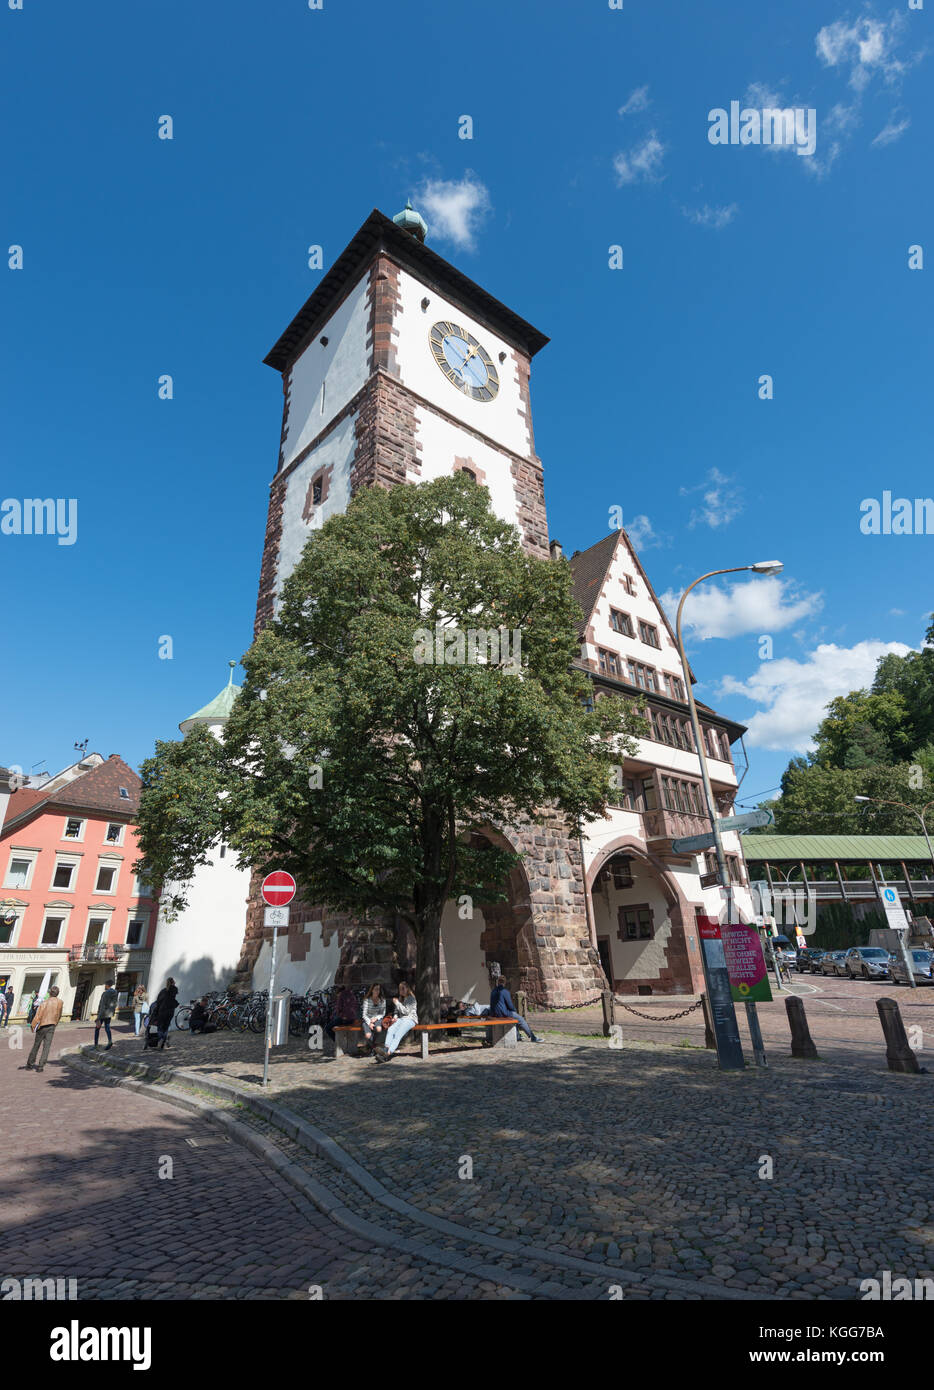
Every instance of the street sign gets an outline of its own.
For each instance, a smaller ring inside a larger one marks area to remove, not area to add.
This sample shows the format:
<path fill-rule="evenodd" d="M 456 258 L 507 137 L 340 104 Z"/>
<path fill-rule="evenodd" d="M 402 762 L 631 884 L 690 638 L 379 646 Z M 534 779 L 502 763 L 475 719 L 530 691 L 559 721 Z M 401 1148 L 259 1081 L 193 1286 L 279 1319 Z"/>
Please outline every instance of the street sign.
<path fill-rule="evenodd" d="M 771 1001 L 772 997 L 762 946 L 757 928 L 753 924 L 735 923 L 724 923 L 720 926 L 733 1000 L 739 1002 Z"/>
<path fill-rule="evenodd" d="M 718 819 L 718 827 L 720 831 L 759 828 L 774 824 L 774 816 L 772 812 L 767 810 L 757 810 L 739 815 Z"/>
<path fill-rule="evenodd" d="M 715 1037 L 718 1062 L 721 1070 L 742 1070 L 745 1065 L 735 1012 L 720 925 L 717 918 L 697 913 L 697 922 L 704 962 L 708 997 L 708 1004 Z"/>
<path fill-rule="evenodd" d="M 704 889 L 720 885 L 722 886 L 719 872 L 719 868 L 700 876 L 700 887 Z"/>
<path fill-rule="evenodd" d="M 878 889 L 881 902 L 886 918 L 888 927 L 899 930 L 907 930 L 909 924 L 897 891 L 891 887 L 879 885 Z"/>
<path fill-rule="evenodd" d="M 284 871 L 273 871 L 263 880 L 261 891 L 264 902 L 271 907 L 279 907 L 286 906 L 294 898 L 296 891 L 296 883 L 292 875 Z"/>
<path fill-rule="evenodd" d="M 702 835 L 681 838 L 672 840 L 671 849 L 672 853 L 677 854 L 696 852 L 715 847 L 715 838 L 713 832 Z"/>
<path fill-rule="evenodd" d="M 271 907 L 267 906 L 264 911 L 264 926 L 268 928 L 278 928 L 288 926 L 290 915 L 290 911 L 289 907 Z"/>

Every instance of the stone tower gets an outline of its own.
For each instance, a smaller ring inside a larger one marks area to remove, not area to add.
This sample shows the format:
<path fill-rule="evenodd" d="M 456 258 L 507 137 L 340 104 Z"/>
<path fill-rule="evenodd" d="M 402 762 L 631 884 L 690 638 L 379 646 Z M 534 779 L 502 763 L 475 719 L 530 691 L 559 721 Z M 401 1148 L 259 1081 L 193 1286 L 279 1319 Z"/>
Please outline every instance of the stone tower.
<path fill-rule="evenodd" d="M 309 532 L 346 506 L 359 487 L 419 482 L 464 469 L 488 489 L 494 511 L 518 528 L 528 551 L 546 560 L 550 556 L 542 468 L 535 451 L 529 390 L 531 360 L 548 339 L 426 245 L 427 225 L 410 204 L 392 220 L 374 209 L 264 360 L 282 375 L 284 402 L 277 472 L 272 480 L 255 622 L 256 634 L 274 616 L 282 584 L 298 561 Z M 448 936 L 449 983 L 455 954 L 464 983 L 478 973 L 479 952 L 503 965 L 513 986 L 568 1004 L 600 987 L 588 938 L 579 848 L 559 827 L 543 825 L 509 831 L 509 840 L 526 854 L 526 873 L 515 875 L 511 904 L 490 908 L 471 947 Z M 413 945 L 395 923 L 364 927 L 330 915 L 325 907 L 296 903 L 288 945 L 289 959 L 303 959 L 320 927 L 323 950 L 331 949 L 331 932 L 339 933 L 342 978 L 358 985 L 412 967 Z M 259 902 L 251 906 L 239 975 L 243 979 L 257 958 L 264 933 Z"/>

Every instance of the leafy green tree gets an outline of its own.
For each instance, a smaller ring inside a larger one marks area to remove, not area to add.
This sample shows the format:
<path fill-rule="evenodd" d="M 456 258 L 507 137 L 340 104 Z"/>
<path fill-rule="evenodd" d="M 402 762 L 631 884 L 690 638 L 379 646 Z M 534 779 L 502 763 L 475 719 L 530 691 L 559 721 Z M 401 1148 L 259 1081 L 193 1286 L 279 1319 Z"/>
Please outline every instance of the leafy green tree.
<path fill-rule="evenodd" d="M 516 530 L 493 515 L 487 490 L 460 474 L 415 486 L 365 489 L 312 536 L 282 592 L 280 611 L 242 659 L 247 675 L 220 744 L 204 747 L 204 780 L 183 773 L 202 756 L 188 759 L 168 744 L 146 765 L 140 833 L 144 857 L 168 879 L 186 879 L 219 831 L 249 866 L 291 870 L 307 898 L 360 918 L 398 916 L 412 926 L 417 942 L 417 993 L 426 1018 L 438 1016 L 440 922 L 445 903 L 453 897 L 465 905 L 502 900 L 508 871 L 522 857 L 489 840 L 484 832 L 548 812 L 562 816 L 570 829 L 604 812 L 613 769 L 647 725 L 627 700 L 602 700 L 588 711 L 589 680 L 578 670 L 580 610 L 572 598 L 570 565 L 532 557 L 524 551 Z M 465 633 L 509 634 L 507 649 L 472 662 Z M 197 809 L 212 792 L 217 802 L 203 827 L 197 823 Z M 186 810 L 172 814 L 171 796 L 185 786 Z M 522 644 L 519 670 L 514 662 L 516 638 Z"/>

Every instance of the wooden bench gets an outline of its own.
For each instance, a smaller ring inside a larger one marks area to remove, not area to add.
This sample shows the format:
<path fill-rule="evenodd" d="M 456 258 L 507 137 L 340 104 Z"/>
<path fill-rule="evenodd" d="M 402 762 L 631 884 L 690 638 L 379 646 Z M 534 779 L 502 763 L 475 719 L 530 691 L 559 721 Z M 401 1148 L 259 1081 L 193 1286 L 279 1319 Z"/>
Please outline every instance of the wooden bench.
<path fill-rule="evenodd" d="M 492 1017 L 487 1019 L 467 1018 L 447 1023 L 419 1024 L 406 1035 L 420 1034 L 421 1058 L 426 1060 L 429 1055 L 428 1045 L 430 1033 L 461 1030 L 468 1028 L 482 1028 L 486 1030 L 488 1044 L 494 1047 L 517 1047 L 518 1040 L 515 1020 L 510 1018 L 498 1018 Z M 348 1025 L 335 1025 L 334 1030 L 338 1054 L 352 1055 L 358 1044 L 363 1031 L 360 1024 Z"/>

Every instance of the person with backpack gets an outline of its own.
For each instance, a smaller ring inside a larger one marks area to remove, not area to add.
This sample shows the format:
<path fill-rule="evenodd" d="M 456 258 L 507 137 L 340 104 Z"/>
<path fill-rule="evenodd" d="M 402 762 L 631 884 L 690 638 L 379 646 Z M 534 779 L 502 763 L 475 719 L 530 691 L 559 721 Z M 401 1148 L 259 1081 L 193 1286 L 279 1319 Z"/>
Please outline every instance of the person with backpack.
<path fill-rule="evenodd" d="M 113 1045 L 111 1029 L 111 1021 L 116 1010 L 117 996 L 113 980 L 109 980 L 100 999 L 95 1023 L 94 1044 L 97 1048 L 101 1027 L 105 1031 L 107 1039 L 106 1050 L 110 1049 Z"/>

